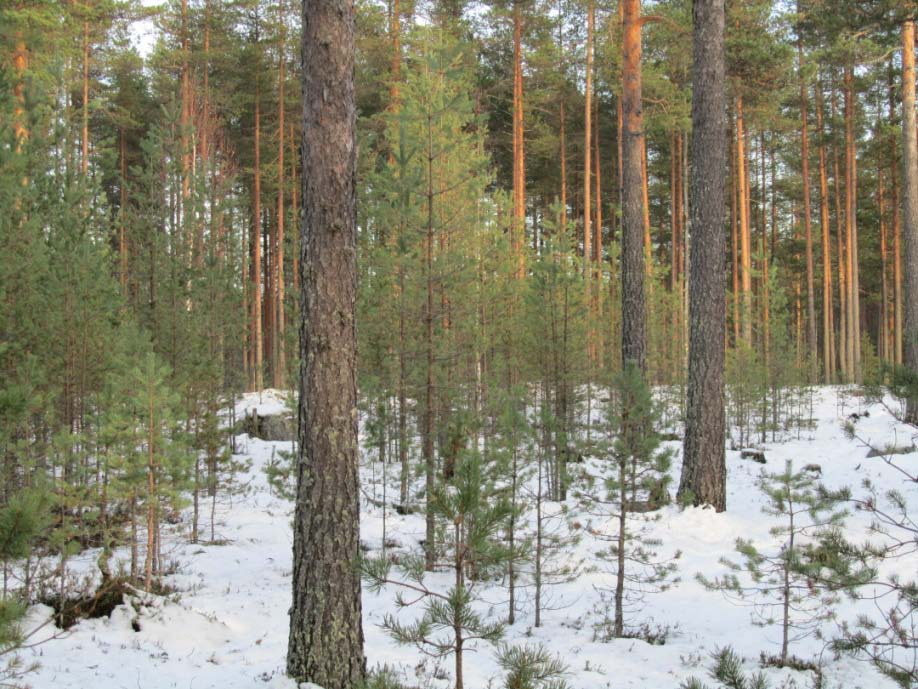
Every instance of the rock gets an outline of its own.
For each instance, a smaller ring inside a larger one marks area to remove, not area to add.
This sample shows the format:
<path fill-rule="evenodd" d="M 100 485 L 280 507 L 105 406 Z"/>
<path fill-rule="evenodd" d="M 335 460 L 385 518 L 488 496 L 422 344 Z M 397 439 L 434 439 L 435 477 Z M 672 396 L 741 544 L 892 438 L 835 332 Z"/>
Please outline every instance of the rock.
<path fill-rule="evenodd" d="M 765 454 L 763 451 L 752 449 L 745 449 L 741 451 L 741 458 L 751 460 L 761 464 L 765 464 L 766 462 Z"/>
<path fill-rule="evenodd" d="M 803 470 L 811 473 L 817 476 L 822 476 L 822 467 L 818 464 L 812 463 L 807 465 L 803 467 Z"/>
<path fill-rule="evenodd" d="M 253 437 L 268 441 L 290 441 L 295 440 L 297 431 L 296 422 L 292 417 L 284 414 L 265 415 L 247 414 L 242 425 L 242 431 Z"/>
<path fill-rule="evenodd" d="M 917 448 L 913 445 L 907 446 L 888 446 L 884 448 L 871 448 L 867 455 L 867 458 L 884 457 L 895 455 L 909 454 L 916 451 Z"/>

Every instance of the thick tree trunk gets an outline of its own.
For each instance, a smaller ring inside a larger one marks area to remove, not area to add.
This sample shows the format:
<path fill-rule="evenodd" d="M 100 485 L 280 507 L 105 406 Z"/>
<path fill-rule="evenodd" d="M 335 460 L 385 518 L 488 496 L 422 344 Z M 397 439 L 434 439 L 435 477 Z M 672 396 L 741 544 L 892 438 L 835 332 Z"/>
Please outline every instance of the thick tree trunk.
<path fill-rule="evenodd" d="M 297 680 L 315 683 L 327 689 L 350 689 L 362 682 L 365 674 L 359 570 L 359 502 L 355 311 L 356 303 L 356 116 L 354 78 L 354 8 L 351 0 L 302 0 L 303 128 L 302 143 L 303 187 L 301 327 L 300 349 L 301 359 L 297 470 L 298 482 L 295 514 L 291 612 L 287 672 Z"/>
<path fill-rule="evenodd" d="M 693 79 L 690 199 L 689 302 L 689 360 L 684 459 L 679 491 L 680 498 L 698 504 L 711 504 L 718 511 L 726 510 L 726 477 L 724 435 L 724 353 L 725 319 L 724 263 L 725 245 L 724 208 L 724 171 L 726 167 L 725 74 L 724 36 L 725 15 L 724 0 L 695 0 L 693 10 Z"/>
<path fill-rule="evenodd" d="M 623 18 L 623 148 L 622 152 L 623 184 L 622 243 L 622 365 L 636 364 L 642 371 L 646 370 L 646 311 L 645 300 L 644 229 L 642 139 L 643 135 L 640 0 L 622 0 Z"/>
<path fill-rule="evenodd" d="M 903 293 L 903 364 L 912 371 L 918 373 L 918 142 L 916 138 L 916 75 L 914 46 L 915 40 L 915 21 L 905 21 L 902 28 L 903 44 L 902 127 L 903 131 L 903 191 L 902 223 L 904 288 Z M 918 394 L 909 397 L 907 401 L 906 418 L 912 423 L 918 423 Z"/>

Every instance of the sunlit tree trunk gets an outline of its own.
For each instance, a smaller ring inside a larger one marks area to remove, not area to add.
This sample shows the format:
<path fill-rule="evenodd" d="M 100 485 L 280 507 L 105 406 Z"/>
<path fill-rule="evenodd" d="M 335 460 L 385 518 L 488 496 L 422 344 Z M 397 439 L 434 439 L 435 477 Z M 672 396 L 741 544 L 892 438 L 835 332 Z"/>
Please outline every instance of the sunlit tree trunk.
<path fill-rule="evenodd" d="M 641 57 L 641 33 L 640 0 L 622 0 L 623 20 L 623 66 L 622 79 L 623 125 L 623 178 L 622 249 L 622 365 L 636 364 L 642 371 L 646 370 L 646 329 L 644 231 L 643 127 Z"/>
<path fill-rule="evenodd" d="M 824 382 L 829 383 L 834 382 L 837 367 L 835 345 L 833 283 L 832 276 L 830 222 L 829 215 L 829 197 L 825 146 L 824 142 L 822 88 L 817 84 L 815 109 L 818 144 L 820 204 L 820 222 L 822 245 L 822 257 L 823 279 L 822 289 L 823 323 L 823 360 Z"/>
<path fill-rule="evenodd" d="M 274 388 L 285 388 L 286 367 L 286 346 L 285 279 L 284 264 L 285 242 L 285 108 L 286 57 L 285 50 L 286 28 L 286 10 L 284 0 L 280 0 L 278 9 L 280 22 L 279 58 L 278 73 L 278 180 L 276 257 L 274 262 L 275 270 L 276 297 L 275 302 L 276 315 L 274 319 L 275 327 L 274 340 L 277 357 L 272 366 Z"/>
<path fill-rule="evenodd" d="M 857 168 L 854 123 L 856 106 L 852 66 L 845 66 L 844 77 L 845 154 L 845 195 L 847 290 L 848 359 L 853 382 L 861 382 L 860 304 L 859 286 L 858 236 L 856 219 L 857 185 Z"/>
<path fill-rule="evenodd" d="M 517 264 L 516 271 L 518 279 L 522 279 L 525 273 L 524 247 L 525 243 L 525 215 L 526 211 L 525 192 L 525 167 L 522 56 L 522 33 L 521 0 L 515 0 L 513 7 L 514 47 L 513 126 L 513 211 L 512 242 Z"/>
<path fill-rule="evenodd" d="M 741 342 L 740 290 L 740 255 L 739 244 L 740 240 L 739 229 L 738 193 L 737 174 L 738 169 L 737 152 L 737 138 L 734 131 L 731 131 L 730 142 L 730 161 L 729 174 L 731 185 L 731 198 L 730 202 L 731 222 L 731 249 L 732 299 L 733 343 L 734 347 Z M 735 120 L 734 125 L 731 129 L 735 131 Z"/>
<path fill-rule="evenodd" d="M 253 246 L 251 293 L 252 312 L 251 316 L 252 348 L 253 359 L 252 366 L 252 389 L 259 392 L 264 388 L 263 375 L 263 330 L 262 301 L 263 297 L 262 286 L 262 232 L 261 199 L 261 96 L 259 81 L 256 77 L 255 92 L 254 136 L 254 173 L 252 204 L 252 222 L 251 231 Z"/>
<path fill-rule="evenodd" d="M 90 65 L 90 26 L 88 18 L 84 18 L 82 25 L 82 124 L 81 151 L 81 169 L 85 184 L 88 173 L 89 153 L 89 87 Z M 88 6 L 84 11 L 88 11 Z"/>
<path fill-rule="evenodd" d="M 737 172 L 739 231 L 741 268 L 740 272 L 741 286 L 741 336 L 747 346 L 752 346 L 752 269 L 748 190 L 747 160 L 746 156 L 745 139 L 744 106 L 742 96 L 738 94 L 735 105 L 736 125 L 736 152 Z"/>
<path fill-rule="evenodd" d="M 916 137 L 916 107 L 915 26 L 914 20 L 904 21 L 902 30 L 903 50 L 902 118 L 903 140 L 903 189 L 902 223 L 904 288 L 903 293 L 903 365 L 913 372 L 918 372 L 918 141 Z M 906 418 L 912 423 L 918 423 L 918 394 L 911 394 L 906 403 Z"/>
<path fill-rule="evenodd" d="M 839 317 L 838 340 L 837 348 L 839 361 L 839 367 L 844 382 L 851 381 L 851 372 L 849 355 L 847 317 L 848 313 L 847 304 L 848 295 L 847 284 L 847 265 L 845 249 L 846 224 L 843 200 L 841 192 L 841 170 L 838 147 L 833 141 L 832 151 L 834 203 L 836 223 L 837 259 L 839 302 Z M 837 112 L 837 89 L 833 83 L 831 98 L 831 120 L 835 123 Z"/>
<path fill-rule="evenodd" d="M 798 38 L 798 68 L 800 87 L 801 148 L 804 234 L 805 240 L 807 308 L 807 356 L 809 361 L 808 372 L 812 379 L 816 375 L 818 350 L 815 299 L 813 238 L 812 230 L 809 157 L 808 92 L 804 71 L 804 58 L 802 38 Z"/>
<path fill-rule="evenodd" d="M 587 13 L 586 75 L 584 117 L 584 181 L 583 185 L 584 203 L 583 209 L 584 217 L 583 246 L 584 267 L 588 294 L 591 289 L 590 268 L 592 257 L 591 196 L 592 172 L 591 164 L 592 148 L 591 140 L 592 134 L 592 106 L 593 88 L 592 84 L 593 58 L 594 24 L 595 9 L 593 0 L 589 0 Z"/>
<path fill-rule="evenodd" d="M 25 106 L 25 92 L 26 72 L 28 65 L 28 50 L 25 42 L 21 35 L 17 35 L 13 52 L 13 64 L 15 79 L 13 87 L 14 107 L 13 116 L 14 136 L 17 148 L 17 152 L 21 152 L 25 142 L 29 137 L 29 131 Z"/>

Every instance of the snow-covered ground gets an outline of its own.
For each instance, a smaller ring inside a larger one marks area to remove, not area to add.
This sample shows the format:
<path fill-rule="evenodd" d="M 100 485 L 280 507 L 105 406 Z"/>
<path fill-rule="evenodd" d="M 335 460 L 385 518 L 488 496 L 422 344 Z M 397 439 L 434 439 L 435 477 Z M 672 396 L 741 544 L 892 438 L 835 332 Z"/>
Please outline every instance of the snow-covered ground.
<path fill-rule="evenodd" d="M 26 680 L 35 689 L 294 688 L 284 674 L 290 592 L 292 504 L 272 493 L 262 469 L 278 451 L 290 449 L 290 443 L 270 443 L 239 436 L 236 448 L 252 465 L 238 480 L 242 490 L 218 503 L 216 537 L 223 545 L 188 545 L 182 537 L 187 523 L 171 534 L 169 558 L 179 570 L 166 579 L 180 594 L 148 601 L 149 605 L 119 608 L 108 618 L 85 620 L 61 636 L 24 652 L 42 666 Z M 664 554 L 681 551 L 679 585 L 647 598 L 643 609 L 633 614 L 630 622 L 671 627 L 665 646 L 635 640 L 595 641 L 594 625 L 602 619 L 599 590 L 608 588 L 613 577 L 609 565 L 594 556 L 605 545 L 586 535 L 571 551 L 572 560 L 583 559 L 585 568 L 575 580 L 555 586 L 549 593 L 554 609 L 544 612 L 542 628 L 533 628 L 531 589 L 524 587 L 516 624 L 507 630 L 506 642 L 541 642 L 568 664 L 573 689 L 674 688 L 689 675 L 706 676 L 711 650 L 730 643 L 755 669 L 760 652 L 777 653 L 781 630 L 750 625 L 749 610 L 705 589 L 694 578 L 698 571 L 712 577 L 725 572 L 718 559 L 733 555 L 737 536 L 765 544 L 774 542 L 768 531 L 775 523 L 761 512 L 764 499 L 755 485 L 761 466 L 729 451 L 728 511 L 720 515 L 706 509 L 665 508 L 652 528 Z M 841 427 L 850 412 L 863 411 L 857 398 L 839 399 L 838 390 L 826 388 L 816 394 L 815 415 L 819 425 L 801 439 L 764 445 L 768 471 L 782 471 L 786 458 L 798 465 L 818 463 L 829 487 L 851 486 L 856 492 L 867 477 L 883 491 L 894 488 L 904 491 L 913 509 L 918 511 L 918 492 L 880 458 L 866 459 L 867 450 L 859 441 L 846 438 Z M 412 647 L 397 646 L 379 626 L 385 613 L 398 612 L 392 588 L 363 596 L 367 665 L 394 667 L 413 687 L 450 687 L 451 658 L 439 666 Z M 825 662 L 826 687 L 882 689 L 895 686 L 864 662 L 832 658 L 823 641 L 811 637 L 791 647 L 796 656 Z M 909 443 L 913 437 L 878 406 L 871 406 L 870 416 L 857 422 L 858 435 L 876 445 Z M 481 645 L 466 657 L 465 682 L 469 689 L 497 686 L 499 671 L 491 646 Z M 424 532 L 423 515 L 400 516 L 389 511 L 386 535 L 402 549 L 417 549 Z M 382 509 L 364 500 L 361 528 L 364 546 L 378 551 L 382 537 Z M 484 610 L 498 620 L 506 617 L 506 589 L 497 582 L 482 589 Z M 787 670 L 768 670 L 774 687 L 811 687 L 810 675 Z M 284 406 L 280 394 L 240 399 L 238 415 L 255 407 L 276 412 Z M 365 496 L 381 500 L 381 464 L 366 463 L 363 474 Z M 868 522 L 865 514 L 854 514 L 847 521 L 849 536 L 860 537 Z M 918 563 L 913 557 L 889 565 L 904 576 L 914 576 Z M 918 452 L 898 458 L 904 466 L 918 467 Z M 84 553 L 74 563 L 91 569 L 94 553 Z M 397 494 L 397 468 L 389 470 L 391 496 Z M 857 612 L 843 600 L 839 617 L 850 618 Z M 450 577 L 437 573 L 429 580 L 446 588 Z M 38 620 L 48 609 L 34 608 L 30 617 Z M 677 454 L 672 471 L 677 478 L 681 462 Z M 408 609 L 397 613 L 408 619 L 418 611 Z M 586 525 L 589 516 L 573 516 Z"/>

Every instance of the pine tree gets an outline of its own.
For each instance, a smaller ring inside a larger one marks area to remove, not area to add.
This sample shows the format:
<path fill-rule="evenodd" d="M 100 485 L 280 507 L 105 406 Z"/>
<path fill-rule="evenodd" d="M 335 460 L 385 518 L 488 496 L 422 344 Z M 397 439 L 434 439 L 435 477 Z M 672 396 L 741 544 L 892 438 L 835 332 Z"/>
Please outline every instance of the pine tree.
<path fill-rule="evenodd" d="M 720 561 L 730 569 L 730 573 L 712 580 L 699 573 L 697 578 L 707 587 L 723 591 L 728 596 L 753 606 L 752 623 L 761 626 L 779 625 L 781 632 L 780 653 L 777 657 L 778 665 L 785 666 L 790 659 L 790 643 L 820 632 L 820 624 L 833 617 L 837 596 L 832 586 L 826 584 L 822 573 L 827 564 L 824 551 L 814 545 L 816 539 L 822 534 L 835 532 L 843 523 L 844 512 L 837 507 L 844 494 L 818 490 L 813 472 L 806 468 L 795 472 L 789 459 L 782 473 L 762 473 L 758 485 L 769 501 L 762 509 L 765 514 L 778 518 L 782 521 L 770 530 L 771 536 L 782 541 L 778 551 L 768 551 L 746 539 L 737 539 L 736 548 L 743 561 L 739 563 L 724 558 Z"/>
<path fill-rule="evenodd" d="M 303 147 L 303 216 L 301 228 L 302 289 L 299 431 L 292 587 L 287 672 L 299 681 L 315 682 L 327 689 L 349 689 L 365 677 L 359 574 L 356 567 L 359 554 L 359 497 L 355 313 L 356 309 L 356 201 L 355 176 L 357 159 L 354 72 L 355 53 L 353 4 L 346 0 L 304 0 L 302 37 Z"/>
<path fill-rule="evenodd" d="M 51 519 L 47 497 L 41 489 L 37 487 L 20 492 L 0 508 L 0 567 L 2 567 L 3 587 L 0 593 L 0 682 L 6 683 L 20 679 L 35 666 L 23 666 L 20 658 L 15 653 L 24 640 L 19 624 L 25 612 L 25 606 L 28 602 L 28 591 L 18 591 L 10 588 L 9 568 L 17 562 L 29 557 L 38 538 L 45 533 Z"/>
<path fill-rule="evenodd" d="M 614 564 L 615 584 L 612 590 L 613 617 L 609 636 L 621 638 L 632 632 L 625 625 L 626 608 L 640 603 L 646 594 L 664 590 L 673 584 L 679 551 L 670 558 L 661 558 L 656 550 L 663 544 L 646 533 L 655 512 L 670 501 L 668 488 L 671 453 L 660 448 L 660 439 L 655 430 L 659 426 L 660 412 L 637 364 L 630 364 L 618 375 L 609 389 L 609 398 L 605 405 L 604 436 L 597 446 L 600 456 L 608 454 L 611 466 L 604 481 L 605 495 L 586 495 L 587 508 L 613 520 L 617 530 L 613 535 L 591 527 L 591 533 L 600 540 L 612 543 L 608 549 L 597 553 L 600 557 Z"/>
<path fill-rule="evenodd" d="M 690 190 L 691 229 L 689 304 L 689 364 L 683 468 L 677 496 L 684 502 L 712 504 L 718 512 L 726 509 L 726 486 L 724 396 L 725 295 L 723 285 L 724 224 L 723 173 L 726 154 L 723 132 L 725 123 L 724 6 L 720 0 L 699 2 L 693 4 L 694 44 L 692 171 Z"/>
<path fill-rule="evenodd" d="M 373 591 L 380 591 L 387 583 L 398 586 L 397 603 L 401 607 L 421 602 L 424 612 L 415 622 L 403 624 L 393 615 L 387 615 L 382 625 L 399 643 L 413 644 L 434 657 L 454 656 L 454 689 L 464 689 L 464 655 L 468 644 L 481 640 L 495 644 L 503 634 L 503 624 L 488 621 L 477 611 L 478 585 L 488 572 L 506 563 L 511 553 L 498 539 L 513 511 L 510 503 L 494 494 L 493 484 L 484 475 L 481 455 L 471 451 L 458 462 L 451 484 L 440 487 L 434 495 L 432 504 L 444 530 L 442 542 L 448 550 L 441 564 L 453 572 L 453 584 L 445 594 L 425 584 L 426 561 L 419 558 L 403 562 L 404 579 L 394 578 L 390 561 L 385 558 L 364 560 L 364 577 Z"/>

